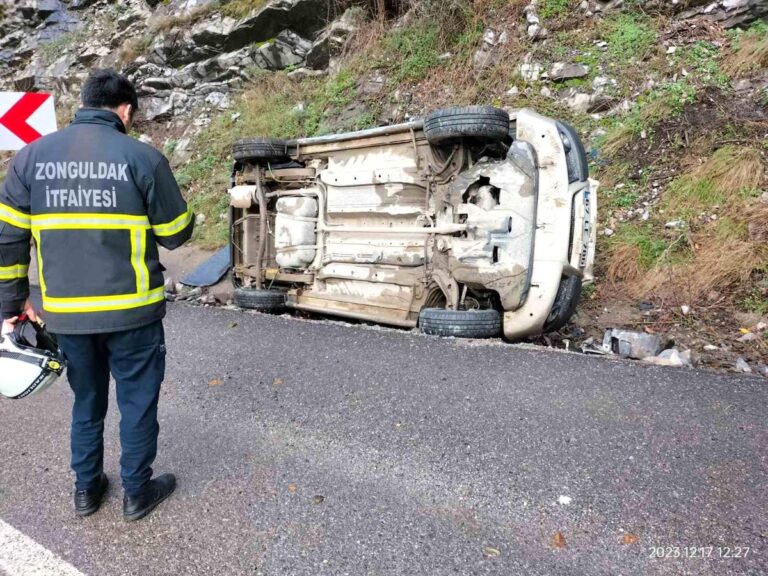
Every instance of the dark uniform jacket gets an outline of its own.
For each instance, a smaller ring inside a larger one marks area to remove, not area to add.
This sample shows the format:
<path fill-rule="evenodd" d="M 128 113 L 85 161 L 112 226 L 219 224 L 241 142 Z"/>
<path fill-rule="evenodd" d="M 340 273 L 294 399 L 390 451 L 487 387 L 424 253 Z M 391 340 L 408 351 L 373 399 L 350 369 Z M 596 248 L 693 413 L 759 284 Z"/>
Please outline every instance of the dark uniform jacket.
<path fill-rule="evenodd" d="M 43 303 L 43 316 L 51 333 L 86 334 L 119 331 L 142 327 L 165 316 L 164 283 L 157 244 L 172 250 L 187 241 L 192 234 L 194 218 L 180 192 L 167 160 L 159 151 L 126 135 L 124 126 L 116 114 L 103 109 L 80 109 L 72 124 L 23 148 L 10 164 L 0 196 L 0 305 L 3 319 L 19 313 L 29 293 L 30 236 L 35 241 Z"/>

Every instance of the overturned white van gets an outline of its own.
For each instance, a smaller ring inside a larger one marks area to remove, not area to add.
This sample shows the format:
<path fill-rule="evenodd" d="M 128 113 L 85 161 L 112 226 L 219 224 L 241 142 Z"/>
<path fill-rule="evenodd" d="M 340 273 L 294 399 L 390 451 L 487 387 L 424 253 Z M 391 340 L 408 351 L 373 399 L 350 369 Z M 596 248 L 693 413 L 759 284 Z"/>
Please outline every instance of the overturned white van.
<path fill-rule="evenodd" d="M 422 120 L 368 130 L 288 141 L 259 138 L 240 139 L 233 147 L 235 161 L 230 196 L 230 224 L 235 301 L 241 307 L 269 311 L 290 308 L 405 327 L 420 326 L 425 333 L 449 336 L 486 337 L 501 335 L 514 339 L 559 329 L 575 311 L 582 285 L 591 281 L 594 257 L 597 182 L 590 180 L 584 147 L 572 127 L 524 109 L 510 118 L 507 112 L 486 105 L 438 110 Z"/>

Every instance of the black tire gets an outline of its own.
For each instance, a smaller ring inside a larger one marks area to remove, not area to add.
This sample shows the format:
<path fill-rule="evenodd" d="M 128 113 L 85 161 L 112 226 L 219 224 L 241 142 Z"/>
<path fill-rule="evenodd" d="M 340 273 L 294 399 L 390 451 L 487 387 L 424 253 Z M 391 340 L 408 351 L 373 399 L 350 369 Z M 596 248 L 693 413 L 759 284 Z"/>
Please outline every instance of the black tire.
<path fill-rule="evenodd" d="M 245 138 L 236 141 L 233 145 L 232 151 L 233 157 L 236 161 L 267 162 L 272 162 L 285 161 L 289 159 L 287 146 L 287 142 L 279 139 L 263 138 Z"/>
<path fill-rule="evenodd" d="M 263 311 L 277 311 L 282 310 L 285 306 L 285 295 L 283 292 L 276 290 L 252 289 L 248 288 L 236 288 L 234 292 L 234 304 L 242 308 Z"/>
<path fill-rule="evenodd" d="M 450 310 L 439 308 L 424 308 L 420 314 L 420 329 L 426 334 L 448 337 L 477 338 L 491 338 L 499 335 L 501 331 L 501 317 L 498 311 L 492 309 L 476 310 Z"/>
<path fill-rule="evenodd" d="M 427 116 L 424 122 L 424 132 L 427 139 L 432 145 L 441 145 L 448 144 L 465 139 L 470 139 L 483 142 L 503 142 L 509 138 L 510 122 L 508 113 L 503 110 L 489 106 L 469 106 L 467 107 L 456 107 L 437 110 Z"/>
<path fill-rule="evenodd" d="M 570 276 L 562 279 L 551 311 L 544 326 L 544 333 L 556 331 L 564 327 L 575 312 L 581 296 L 582 280 L 576 276 Z"/>

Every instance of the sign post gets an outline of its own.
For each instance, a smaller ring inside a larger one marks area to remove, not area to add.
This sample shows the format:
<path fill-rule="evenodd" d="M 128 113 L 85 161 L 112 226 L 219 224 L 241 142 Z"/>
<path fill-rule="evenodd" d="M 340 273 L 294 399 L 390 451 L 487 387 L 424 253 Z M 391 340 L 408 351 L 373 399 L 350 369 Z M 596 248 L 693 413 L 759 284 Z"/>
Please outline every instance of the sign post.
<path fill-rule="evenodd" d="M 0 151 L 15 151 L 41 137 L 57 130 L 54 102 L 52 95 L 44 93 L 0 92 Z"/>

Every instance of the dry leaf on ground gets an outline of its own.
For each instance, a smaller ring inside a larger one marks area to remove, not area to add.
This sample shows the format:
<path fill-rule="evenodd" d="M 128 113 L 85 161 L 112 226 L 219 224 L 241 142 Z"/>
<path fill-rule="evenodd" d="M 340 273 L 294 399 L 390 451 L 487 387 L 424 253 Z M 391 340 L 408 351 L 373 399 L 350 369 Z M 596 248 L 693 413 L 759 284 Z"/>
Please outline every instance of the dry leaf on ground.
<path fill-rule="evenodd" d="M 630 533 L 627 533 L 623 534 L 621 542 L 626 545 L 636 544 L 639 540 L 639 536 Z"/>

